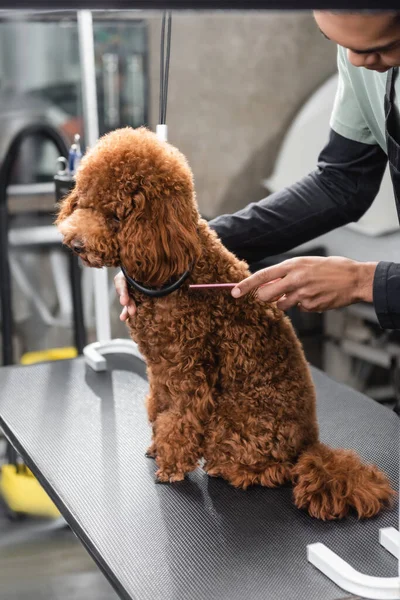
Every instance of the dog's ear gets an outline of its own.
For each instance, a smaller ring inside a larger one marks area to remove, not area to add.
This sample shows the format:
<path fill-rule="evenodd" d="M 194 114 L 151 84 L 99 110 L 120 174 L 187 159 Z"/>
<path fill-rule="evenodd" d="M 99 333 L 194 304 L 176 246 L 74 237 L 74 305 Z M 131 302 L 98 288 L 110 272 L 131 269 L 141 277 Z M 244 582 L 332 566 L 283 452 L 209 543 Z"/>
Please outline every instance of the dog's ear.
<path fill-rule="evenodd" d="M 75 190 L 72 190 L 70 194 L 63 199 L 60 203 L 58 207 L 57 217 L 55 223 L 57 225 L 72 214 L 77 204 L 77 194 Z"/>
<path fill-rule="evenodd" d="M 172 197 L 160 198 L 154 203 L 146 201 L 142 193 L 137 193 L 135 197 L 135 207 L 120 232 L 120 253 L 121 261 L 131 276 L 150 285 L 160 285 L 183 274 L 196 259 L 200 252 L 200 246 L 197 228 L 198 214 L 193 201 L 188 202 L 187 198 Z"/>

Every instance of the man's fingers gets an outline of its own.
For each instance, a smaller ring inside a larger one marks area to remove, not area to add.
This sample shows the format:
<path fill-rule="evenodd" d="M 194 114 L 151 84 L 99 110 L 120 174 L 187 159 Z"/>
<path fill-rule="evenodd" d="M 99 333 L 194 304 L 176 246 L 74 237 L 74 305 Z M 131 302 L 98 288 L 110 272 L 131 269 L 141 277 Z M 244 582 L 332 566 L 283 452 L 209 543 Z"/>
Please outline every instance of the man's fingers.
<path fill-rule="evenodd" d="M 114 283 L 116 290 L 117 294 L 119 297 L 120 304 L 124 307 L 120 315 L 120 321 L 126 321 L 130 317 L 134 317 L 136 312 L 136 306 L 134 301 L 130 298 L 127 285 L 126 280 L 122 272 L 119 272 L 114 278 Z"/>
<path fill-rule="evenodd" d="M 277 302 L 277 306 L 280 310 L 285 311 L 299 304 L 298 298 L 297 294 L 293 294 L 289 295 L 285 295 Z"/>
<path fill-rule="evenodd" d="M 133 300 L 131 300 L 127 307 L 126 307 L 128 311 L 129 316 L 131 317 L 135 316 L 136 312 L 136 305 Z"/>
<path fill-rule="evenodd" d="M 130 317 L 134 317 L 136 313 L 136 306 L 133 300 L 130 300 L 129 305 L 125 306 L 120 315 L 120 319 L 121 321 L 125 321 Z"/>
<path fill-rule="evenodd" d="M 125 278 L 122 272 L 119 272 L 114 278 L 114 283 L 116 290 L 117 296 L 118 294 L 120 298 L 120 302 L 123 306 L 126 305 L 129 301 L 129 297 L 127 285 Z"/>
<path fill-rule="evenodd" d="M 238 283 L 232 290 L 232 296 L 237 298 L 246 294 L 252 290 L 261 286 L 272 282 L 275 280 L 284 278 L 288 271 L 288 260 L 281 263 L 259 271 Z"/>
<path fill-rule="evenodd" d="M 290 285 L 286 278 L 283 278 L 261 286 L 257 290 L 257 297 L 262 301 L 268 302 L 272 302 L 277 300 L 287 293 L 291 291 Z"/>
<path fill-rule="evenodd" d="M 122 311 L 120 315 L 120 320 L 122 321 L 126 321 L 128 317 L 128 308 L 125 306 Z"/>

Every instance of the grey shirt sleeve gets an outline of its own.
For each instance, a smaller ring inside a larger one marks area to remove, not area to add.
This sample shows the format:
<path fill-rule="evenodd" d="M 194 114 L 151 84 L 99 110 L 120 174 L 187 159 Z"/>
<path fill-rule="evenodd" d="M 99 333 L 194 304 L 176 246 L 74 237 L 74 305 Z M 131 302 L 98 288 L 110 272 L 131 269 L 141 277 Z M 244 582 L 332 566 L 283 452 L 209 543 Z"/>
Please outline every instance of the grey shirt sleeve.
<path fill-rule="evenodd" d="M 347 51 L 345 48 L 338 46 L 337 62 L 338 70 L 338 85 L 333 110 L 331 115 L 330 124 L 331 128 L 341 135 L 349 139 L 367 144 L 375 145 L 377 141 L 367 123 L 360 105 L 353 83 L 361 77 L 362 70 L 350 65 L 347 58 Z"/>

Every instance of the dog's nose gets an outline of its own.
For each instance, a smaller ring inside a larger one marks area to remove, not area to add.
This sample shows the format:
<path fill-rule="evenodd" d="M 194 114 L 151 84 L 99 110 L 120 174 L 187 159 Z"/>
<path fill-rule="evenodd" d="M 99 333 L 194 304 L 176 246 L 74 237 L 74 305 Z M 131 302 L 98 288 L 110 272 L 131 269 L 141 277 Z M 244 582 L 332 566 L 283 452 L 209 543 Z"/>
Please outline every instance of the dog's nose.
<path fill-rule="evenodd" d="M 71 247 L 73 251 L 77 254 L 79 254 L 83 252 L 84 248 L 83 243 L 78 240 L 73 240 L 71 243 Z"/>

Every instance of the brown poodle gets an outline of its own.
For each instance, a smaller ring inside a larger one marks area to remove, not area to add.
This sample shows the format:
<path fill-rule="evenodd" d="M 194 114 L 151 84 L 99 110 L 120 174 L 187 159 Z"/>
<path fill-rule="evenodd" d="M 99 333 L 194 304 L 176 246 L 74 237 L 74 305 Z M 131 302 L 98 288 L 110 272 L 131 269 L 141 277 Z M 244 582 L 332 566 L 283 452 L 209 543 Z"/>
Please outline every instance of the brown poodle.
<path fill-rule="evenodd" d="M 137 304 L 137 316 L 129 322 L 130 332 L 146 360 L 150 386 L 147 406 L 154 439 L 147 453 L 156 459 L 158 481 L 179 482 L 205 458 L 204 468 L 209 475 L 222 477 L 233 485 L 244 489 L 255 484 L 272 487 L 292 482 L 296 507 L 307 509 L 310 515 L 324 520 L 342 518 L 353 508 L 360 518 L 374 516 L 390 499 L 393 493 L 387 477 L 374 466 L 364 465 L 353 451 L 333 450 L 319 442 L 314 385 L 302 349 L 289 320 L 274 304 L 261 303 L 254 294 L 236 300 L 226 291 L 201 292 L 189 290 L 187 285 L 197 283 L 238 282 L 249 275 L 248 267 L 227 250 L 198 213 L 191 170 L 182 154 L 147 130 L 125 128 L 106 135 L 85 156 L 78 171 L 75 190 L 61 203 L 57 224 L 66 242 L 90 267 L 123 266 L 128 276 L 153 290 L 174 282 L 189 270 L 189 275 L 177 291 L 162 297 L 152 297 L 133 288 L 129 291 Z"/>

